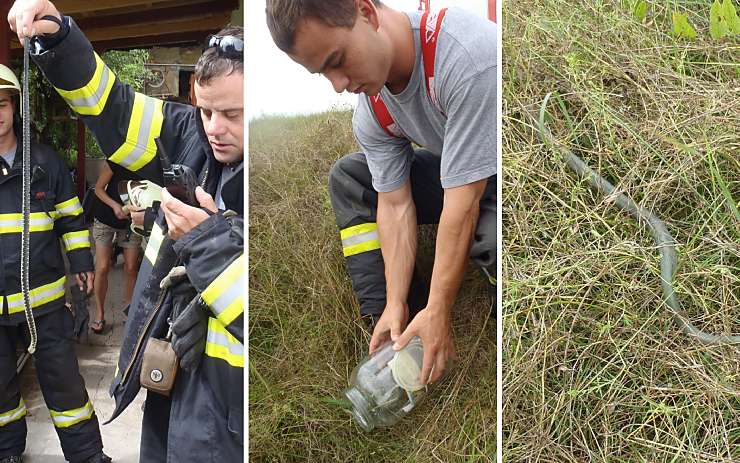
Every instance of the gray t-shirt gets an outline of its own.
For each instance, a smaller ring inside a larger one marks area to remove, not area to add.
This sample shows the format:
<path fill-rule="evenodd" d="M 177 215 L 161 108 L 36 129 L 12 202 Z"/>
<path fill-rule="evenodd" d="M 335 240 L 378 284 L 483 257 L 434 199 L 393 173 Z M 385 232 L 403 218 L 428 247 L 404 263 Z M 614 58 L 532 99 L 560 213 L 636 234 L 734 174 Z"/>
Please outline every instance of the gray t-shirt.
<path fill-rule="evenodd" d="M 416 53 L 416 63 L 408 85 L 401 93 L 393 95 L 385 86 L 381 91 L 381 96 L 398 127 L 408 139 L 396 138 L 387 134 L 377 121 L 370 105 L 368 95 L 361 95 L 353 117 L 354 133 L 367 158 L 375 190 L 388 193 L 401 187 L 409 177 L 413 149 L 409 139 L 437 155 L 441 156 L 441 181 L 443 188 L 451 188 L 468 184 L 496 174 L 496 99 L 497 55 L 496 49 L 498 29 L 497 24 L 458 8 L 450 8 L 446 13 L 438 38 L 435 63 L 434 84 L 444 116 L 430 100 L 425 86 L 419 34 L 421 13 L 407 13 L 412 27 Z"/>
<path fill-rule="evenodd" d="M 12 149 L 5 153 L 0 153 L 0 155 L 8 165 L 10 167 L 12 167 L 14 162 L 16 152 L 17 148 L 17 145 L 18 144 L 14 145 Z"/>

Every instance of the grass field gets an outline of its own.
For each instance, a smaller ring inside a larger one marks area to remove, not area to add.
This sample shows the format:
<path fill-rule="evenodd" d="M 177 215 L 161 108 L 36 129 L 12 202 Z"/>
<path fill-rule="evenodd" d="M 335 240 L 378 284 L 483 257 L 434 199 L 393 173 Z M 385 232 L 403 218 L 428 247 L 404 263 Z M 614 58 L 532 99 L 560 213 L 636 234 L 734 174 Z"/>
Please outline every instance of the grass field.
<path fill-rule="evenodd" d="M 342 155 L 357 150 L 351 133 L 350 112 L 335 111 L 311 116 L 263 118 L 250 123 L 250 171 L 249 422 L 249 457 L 254 462 L 471 462 L 495 460 L 495 354 L 496 348 L 495 319 L 490 316 L 487 292 L 480 274 L 471 266 L 454 310 L 454 329 L 460 361 L 450 375 L 429 394 L 423 404 L 393 428 L 366 433 L 353 423 L 342 402 L 342 390 L 347 387 L 351 370 L 366 353 L 369 337 L 358 318 L 359 310 L 346 275 L 339 238 L 327 192 L 327 177 L 331 164 Z M 420 261 L 431 271 L 433 229 L 424 229 Z"/>
<path fill-rule="evenodd" d="M 658 253 L 650 233 L 567 171 L 560 157 L 541 143 L 528 116 L 551 90 L 561 96 L 548 105 L 549 126 L 559 142 L 571 148 L 640 204 L 662 217 L 678 243 L 679 262 L 675 288 L 693 322 L 707 331 L 740 334 L 740 216 L 736 207 L 740 192 L 740 45 L 736 39 L 713 40 L 709 33 L 709 1 L 648 2 L 644 20 L 625 2 L 542 0 L 523 0 L 504 4 L 504 84 L 503 205 L 504 255 L 503 265 L 504 460 L 508 462 L 629 462 L 740 461 L 740 349 L 736 347 L 705 347 L 679 333 L 664 304 L 660 290 Z M 685 13 L 698 34 L 694 40 L 671 36 L 674 11 Z"/>

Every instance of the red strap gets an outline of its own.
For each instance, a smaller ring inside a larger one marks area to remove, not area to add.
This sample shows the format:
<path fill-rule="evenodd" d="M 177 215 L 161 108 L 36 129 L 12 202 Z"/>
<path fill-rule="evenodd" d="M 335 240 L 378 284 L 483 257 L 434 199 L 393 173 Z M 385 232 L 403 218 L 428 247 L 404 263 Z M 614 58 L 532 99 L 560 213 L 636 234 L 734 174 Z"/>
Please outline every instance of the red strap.
<path fill-rule="evenodd" d="M 491 21 L 496 22 L 496 1 L 494 0 L 489 0 L 488 3 L 488 14 L 489 18 Z"/>
<path fill-rule="evenodd" d="M 393 137 L 401 137 L 401 135 L 394 132 L 394 128 L 396 132 L 395 122 L 389 112 L 379 93 L 375 96 L 370 96 L 369 100 L 373 111 L 379 124 L 387 134 Z"/>
<path fill-rule="evenodd" d="M 443 19 L 447 9 L 445 8 L 438 12 L 430 14 L 428 10 L 424 12 L 421 19 L 420 30 L 421 42 L 424 70 L 424 78 L 428 94 L 433 104 L 440 112 L 444 114 L 438 101 L 434 87 L 434 71 L 436 52 L 437 39 Z M 371 107 L 379 124 L 389 136 L 403 138 L 379 93 L 378 95 L 369 97 Z M 424 4 L 428 8 L 428 0 L 420 0 L 420 7 Z"/>
<path fill-rule="evenodd" d="M 421 42 L 425 81 L 427 92 L 433 104 L 442 112 L 436 93 L 434 86 L 434 69 L 435 65 L 437 40 L 445 14 L 448 9 L 444 8 L 437 13 L 431 13 L 427 12 L 422 15 L 420 28 Z"/>
<path fill-rule="evenodd" d="M 429 10 L 430 5 L 429 4 L 429 0 L 420 0 L 419 5 L 419 12 L 428 12 Z"/>

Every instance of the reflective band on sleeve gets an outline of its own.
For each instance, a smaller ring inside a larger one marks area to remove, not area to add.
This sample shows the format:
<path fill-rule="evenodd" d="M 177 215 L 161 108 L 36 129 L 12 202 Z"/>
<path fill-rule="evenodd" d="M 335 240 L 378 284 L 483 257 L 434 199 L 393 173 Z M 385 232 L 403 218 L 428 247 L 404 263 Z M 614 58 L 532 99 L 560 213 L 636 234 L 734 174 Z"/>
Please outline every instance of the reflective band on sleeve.
<path fill-rule="evenodd" d="M 65 250 L 68 252 L 76 249 L 85 248 L 91 248 L 90 239 L 90 234 L 88 230 L 84 230 L 82 231 L 70 232 L 63 235 L 62 237 L 64 244 Z"/>
<path fill-rule="evenodd" d="M 243 314 L 244 270 L 243 254 L 235 260 L 203 291 L 202 296 L 203 300 L 212 308 L 218 319 L 225 326 L 227 326 L 240 315 Z"/>
<path fill-rule="evenodd" d="M 67 216 L 72 217 L 80 215 L 83 213 L 83 209 L 79 200 L 76 196 L 65 201 L 55 205 L 55 209 L 58 217 L 65 217 Z"/>
<path fill-rule="evenodd" d="M 340 232 L 342 243 L 344 256 L 346 257 L 364 252 L 380 249 L 380 242 L 376 223 L 365 223 L 342 229 Z"/>
<path fill-rule="evenodd" d="M 65 289 L 66 277 L 63 277 L 56 281 L 30 290 L 30 300 L 32 309 L 38 307 L 50 302 L 64 297 L 65 293 Z M 23 302 L 23 297 L 22 293 L 16 293 L 7 296 L 7 301 L 8 309 L 10 314 L 19 313 L 24 311 Z"/>
<path fill-rule="evenodd" d="M 163 101 L 136 92 L 126 137 L 123 143 L 110 157 L 110 161 L 120 165 L 131 171 L 137 171 L 152 161 L 156 153 L 156 146 L 154 141 L 160 134 L 164 117 L 163 112 Z"/>
<path fill-rule="evenodd" d="M 242 368 L 244 367 L 244 351 L 243 346 L 234 336 L 230 334 L 220 322 L 216 319 L 209 317 L 207 339 L 205 350 L 205 354 L 210 357 L 221 359 L 225 361 L 232 366 Z"/>
<path fill-rule="evenodd" d="M 83 421 L 89 420 L 94 414 L 94 410 L 90 400 L 81 408 L 65 411 L 59 411 L 49 410 L 54 425 L 58 428 L 67 428 Z"/>
<path fill-rule="evenodd" d="M 96 69 L 90 81 L 83 87 L 76 90 L 67 91 L 54 87 L 72 109 L 79 114 L 83 115 L 98 116 L 103 110 L 115 80 L 115 75 L 105 64 L 99 56 L 95 52 Z"/>
<path fill-rule="evenodd" d="M 14 409 L 4 413 L 0 413 L 0 427 L 2 427 L 19 420 L 27 415 L 27 410 L 24 402 L 21 397 L 18 407 Z"/>
<path fill-rule="evenodd" d="M 48 231 L 54 229 L 54 214 L 51 216 L 43 212 L 30 213 L 30 231 L 35 232 Z M 12 214 L 0 214 L 0 233 L 18 233 L 22 232 L 22 214 L 10 213 Z"/>
<path fill-rule="evenodd" d="M 154 223 L 152 229 L 147 246 L 145 250 L 145 256 L 153 266 L 155 264 L 160 248 L 164 238 L 162 229 L 158 224 Z"/>

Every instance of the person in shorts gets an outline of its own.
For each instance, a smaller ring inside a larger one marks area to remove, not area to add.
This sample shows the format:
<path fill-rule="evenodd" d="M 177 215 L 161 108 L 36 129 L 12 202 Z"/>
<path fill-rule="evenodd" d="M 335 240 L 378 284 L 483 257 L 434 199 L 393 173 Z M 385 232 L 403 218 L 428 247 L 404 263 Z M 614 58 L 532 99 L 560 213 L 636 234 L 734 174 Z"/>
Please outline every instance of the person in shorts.
<path fill-rule="evenodd" d="M 120 181 L 125 180 L 124 174 L 119 167 L 106 161 L 103 165 L 95 186 L 95 194 L 93 236 L 95 244 L 95 284 L 96 317 L 91 321 L 90 328 L 96 334 L 102 333 L 105 328 L 105 303 L 108 286 L 108 274 L 114 262 L 114 244 L 123 249 L 125 287 L 123 307 L 129 304 L 131 298 L 138 272 L 141 241 L 141 236 L 131 231 L 129 215 L 123 210 L 123 203 L 118 191 L 118 185 Z"/>

